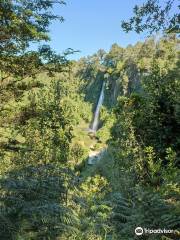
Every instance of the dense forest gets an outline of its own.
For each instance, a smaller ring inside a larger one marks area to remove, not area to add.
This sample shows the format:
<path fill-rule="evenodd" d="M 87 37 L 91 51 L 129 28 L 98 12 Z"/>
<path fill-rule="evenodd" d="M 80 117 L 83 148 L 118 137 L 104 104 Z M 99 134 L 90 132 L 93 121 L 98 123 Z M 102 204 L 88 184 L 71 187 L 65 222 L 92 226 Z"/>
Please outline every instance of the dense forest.
<path fill-rule="evenodd" d="M 158 1 L 149 0 L 141 7 L 136 6 L 130 22 L 123 22 L 122 26 L 126 32 L 133 30 L 139 32 L 149 29 L 150 33 L 162 30 L 160 37 L 151 35 L 144 41 L 123 48 L 114 42 L 108 52 L 101 49 L 92 56 L 84 57 L 79 60 L 68 60 L 68 55 L 74 52 L 70 48 L 62 55 L 57 54 L 47 45 L 43 45 L 36 51 L 29 50 L 29 43 L 49 40 L 48 30 L 50 22 L 56 19 L 63 22 L 63 18 L 53 15 L 54 0 L 5 1 L 1 0 L 0 6 L 0 168 L 0 239 L 5 240 L 108 240 L 158 239 L 165 240 L 180 239 L 180 190 L 179 186 L 180 176 L 179 168 L 180 154 L 180 69 L 179 14 L 175 14 L 163 25 L 164 18 L 171 7 L 170 0 L 164 10 L 157 8 Z M 145 233 L 139 236 L 135 232 L 135 228 L 168 230 L 157 234 Z M 97 128 L 92 130 L 95 117 L 97 117 Z M 153 17 L 158 14 L 162 17 L 157 19 Z M 150 18 L 143 23 L 144 16 Z M 65 4 L 64 0 L 56 3 Z"/>

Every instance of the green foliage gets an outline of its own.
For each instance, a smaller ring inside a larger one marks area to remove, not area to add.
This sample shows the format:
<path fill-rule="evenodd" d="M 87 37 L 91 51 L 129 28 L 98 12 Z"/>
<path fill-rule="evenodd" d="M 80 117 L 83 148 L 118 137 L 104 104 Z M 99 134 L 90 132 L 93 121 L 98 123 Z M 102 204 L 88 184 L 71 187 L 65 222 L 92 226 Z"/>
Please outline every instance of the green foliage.
<path fill-rule="evenodd" d="M 53 7 L 57 4 L 65 4 L 65 1 L 59 0 L 55 2 L 51 0 L 39 0 L 35 2 L 31 0 L 29 1 L 20 0 L 10 1 L 11 0 L 6 1 L 2 0 L 0 4 L 0 22 L 1 26 L 0 39 L 0 64 L 1 68 L 0 71 L 0 75 L 1 81 L 9 78 L 13 76 L 17 77 L 24 78 L 28 76 L 33 76 L 42 71 L 47 71 L 51 74 L 55 71 L 62 71 L 62 65 L 67 64 L 67 61 L 65 57 L 67 55 L 67 51 L 64 56 L 58 55 L 53 51 L 46 45 L 41 46 L 39 50 L 35 51 L 28 51 L 29 45 L 32 43 L 51 40 L 49 36 L 48 37 L 50 23 L 54 20 L 60 20 L 61 22 L 64 20 L 62 17 L 58 16 L 53 13 Z M 68 53 L 73 51 L 69 48 Z"/>
<path fill-rule="evenodd" d="M 57 165 L 48 164 L 48 165 L 31 166 L 13 170 L 1 178 L 1 208 L 0 212 L 1 224 L 0 235 L 1 239 L 55 239 L 65 231 L 69 230 L 74 223 L 75 219 L 72 218 L 72 213 L 65 204 L 67 197 L 67 188 L 69 188 L 70 181 L 69 183 L 70 174 L 64 169 Z"/>
<path fill-rule="evenodd" d="M 122 21 L 122 28 L 127 32 L 134 30 L 138 33 L 148 30 L 151 35 L 154 32 L 159 32 L 157 31 L 163 30 L 169 33 L 179 33 L 180 29 L 179 27 L 180 23 L 180 16 L 178 10 L 180 7 L 177 2 L 176 0 L 172 0 L 168 1 L 164 4 L 160 4 L 158 0 L 148 0 L 140 6 L 136 5 L 133 10 L 134 16 L 129 19 L 129 21 Z M 177 12 L 173 10 L 177 8 Z"/>
<path fill-rule="evenodd" d="M 35 162 L 48 163 L 52 161 L 60 162 L 65 163 L 69 159 L 70 149 L 69 145 L 71 141 L 72 135 L 72 128 L 68 119 L 66 115 L 65 109 L 66 105 L 62 103 L 61 98 L 61 91 L 59 82 L 53 82 L 52 85 L 51 91 L 47 92 L 45 89 L 40 91 L 36 94 L 37 93 L 30 93 L 29 98 L 28 113 L 23 112 L 20 119 L 22 126 L 18 129 L 26 140 L 24 144 L 25 148 L 19 153 L 22 155 L 21 160 L 27 161 L 26 158 L 30 163 L 31 161 Z"/>
<path fill-rule="evenodd" d="M 172 204 L 168 203 L 161 198 L 157 193 L 152 192 L 152 190 L 143 189 L 139 188 L 140 189 L 136 189 L 136 194 L 134 194 L 132 204 L 127 198 L 123 198 L 120 193 L 114 194 L 113 199 L 113 208 L 112 221 L 115 225 L 118 233 L 118 238 L 129 239 L 137 239 L 134 233 L 134 229 L 138 226 L 151 229 L 157 229 L 162 226 L 167 229 L 177 229 L 179 220 L 178 212 L 176 212 L 174 207 Z M 163 239 L 162 236 L 156 235 L 150 236 L 152 235 L 146 235 L 147 239 Z"/>
<path fill-rule="evenodd" d="M 120 205 L 117 199 L 114 208 L 113 220 L 118 232 L 119 238 L 128 239 L 134 239 L 134 229 L 138 226 L 147 227 L 153 229 L 163 226 L 168 229 L 178 229 L 179 217 L 179 202 L 178 204 L 179 194 L 178 186 L 179 180 L 179 171 L 178 167 L 179 155 L 179 116 L 176 112 L 178 102 L 179 90 L 179 71 L 176 70 L 179 64 L 178 55 L 173 50 L 173 46 L 172 41 L 167 42 L 161 41 L 156 51 L 155 56 L 150 64 L 148 73 L 142 76 L 141 92 L 136 92 L 124 97 L 119 97 L 117 105 L 115 109 L 116 122 L 112 129 L 112 137 L 110 141 L 110 149 L 114 158 L 114 165 L 118 174 L 116 175 L 121 183 L 116 189 L 121 192 L 123 198 L 120 198 Z M 163 239 L 163 236 L 157 236 L 152 239 Z M 151 240 L 151 235 L 147 238 Z M 126 209 L 124 214 L 124 208 Z"/>
<path fill-rule="evenodd" d="M 73 165 L 77 165 L 81 163 L 87 157 L 89 149 L 85 147 L 83 143 L 81 142 L 76 142 L 78 141 L 74 142 L 74 144 L 72 144 L 71 149 L 71 156 L 73 164 Z"/>
<path fill-rule="evenodd" d="M 72 95 L 72 91 L 75 96 L 75 87 L 69 88 L 69 84 L 63 76 L 56 76 L 56 80 L 48 79 L 43 79 L 41 74 L 38 86 L 34 84 L 35 80 L 28 79 L 28 81 L 20 83 L 22 94 L 18 98 L 18 102 L 16 95 L 12 99 L 6 99 L 2 105 L 1 120 L 1 161 L 2 165 L 1 170 L 1 214 L 2 223 L 0 233 L 2 239 L 57 239 L 64 235 L 64 231 L 69 232 L 76 232 L 76 225 L 78 221 L 70 207 L 67 206 L 68 202 L 68 191 L 73 185 L 71 179 L 74 178 L 68 167 L 71 157 L 72 125 L 78 121 L 74 120 L 74 111 L 68 99 Z M 17 90 L 19 91 L 19 85 Z"/>
<path fill-rule="evenodd" d="M 107 201 L 105 201 L 105 197 L 109 190 L 108 184 L 107 180 L 103 177 L 99 175 L 94 175 L 96 176 L 89 177 L 83 182 L 80 184 L 78 193 L 74 200 L 77 202 L 76 211 L 78 211 L 79 218 L 81 219 L 81 223 L 79 227 L 80 232 L 75 239 L 81 239 L 90 240 L 97 239 L 101 240 L 105 239 L 109 239 L 108 237 L 112 229 L 111 229 L 109 220 L 110 220 L 111 207 Z"/>
<path fill-rule="evenodd" d="M 54 3 L 50 0 L 39 0 L 35 2 L 33 1 L 1 1 L 1 27 L 2 29 L 1 34 L 2 47 L 4 51 L 19 51 L 25 48 L 30 41 L 35 41 L 46 40 L 49 38 L 47 35 L 49 25 L 52 20 L 60 18 L 62 22 L 63 18 L 57 16 L 52 13 L 52 8 Z M 64 1 L 56 1 L 60 4 L 64 4 Z"/>
<path fill-rule="evenodd" d="M 156 228 L 178 229 L 179 217 L 179 171 L 178 167 L 179 159 L 179 126 L 180 120 L 179 97 L 179 65 L 178 40 L 175 35 L 166 36 L 158 40 L 150 39 L 126 48 L 113 44 L 108 53 L 101 49 L 95 55 L 76 61 L 66 61 L 66 55 L 73 50 L 69 49 L 63 56 L 59 56 L 46 45 L 40 48 L 38 52 L 32 51 L 28 53 L 27 48 L 30 43 L 48 39 L 48 26 L 52 20 L 59 19 L 51 11 L 55 2 L 48 0 L 36 1 L 2 1 L 0 5 L 2 9 L 0 13 L 2 28 L 0 61 L 1 67 L 0 100 L 0 159 L 1 163 L 0 172 L 0 217 L 1 221 L 0 232 L 0 239 L 38 239 L 103 240 L 136 239 L 134 229 L 138 226 Z M 146 24 L 141 27 L 145 12 L 156 18 L 153 20 L 163 24 L 165 13 L 170 10 L 171 1 L 163 11 L 156 5 L 157 1 L 149 1 L 142 8 L 136 7 L 134 12 L 139 18 L 132 18 L 130 25 L 124 23 L 125 29 L 130 30 L 135 25 L 137 32 L 147 28 Z M 96 134 L 88 134 L 88 130 L 102 85 L 105 81 L 104 93 L 105 97 L 100 114 L 100 127 Z M 94 151 L 101 149 L 103 153 L 94 167 L 87 164 L 89 150 Z M 163 239 L 167 236 L 154 236 L 149 235 L 142 238 L 153 239 Z M 159 26 L 154 27 L 150 17 L 150 29 L 158 30 Z M 176 23 L 169 29 L 174 31 Z M 64 1 L 56 1 L 56 3 L 64 4 Z M 8 76 L 14 77 L 3 81 Z M 40 70 L 41 74 L 37 75 Z"/>
<path fill-rule="evenodd" d="M 106 111 L 108 110 L 104 107 L 101 108 L 100 116 L 100 120 L 101 120 L 100 124 L 101 126 L 97 133 L 97 136 L 101 142 L 105 143 L 109 140 L 110 136 L 110 130 L 113 125 L 114 121 L 114 118 L 113 113 Z"/>

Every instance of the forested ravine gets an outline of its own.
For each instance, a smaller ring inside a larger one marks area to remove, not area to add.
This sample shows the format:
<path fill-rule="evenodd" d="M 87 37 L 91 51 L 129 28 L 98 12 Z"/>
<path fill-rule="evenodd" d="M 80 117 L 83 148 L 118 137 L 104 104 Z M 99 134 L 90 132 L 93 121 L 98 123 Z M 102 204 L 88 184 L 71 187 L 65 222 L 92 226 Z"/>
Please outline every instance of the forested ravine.
<path fill-rule="evenodd" d="M 113 44 L 108 52 L 101 49 L 92 55 L 78 60 L 67 60 L 67 56 L 70 50 L 63 55 L 58 55 L 47 45 L 42 46 L 38 51 L 28 51 L 29 43 L 48 40 L 48 25 L 52 19 L 58 19 L 50 11 L 54 1 L 30 1 L 3 1 L 0 6 L 4 10 L 0 12 L 3 17 L 2 26 L 6 29 L 0 53 L 0 194 L 0 239 L 5 240 L 132 240 L 136 239 L 159 240 L 169 240 L 180 239 L 180 190 L 179 186 L 180 180 L 179 162 L 180 158 L 180 63 L 179 38 L 173 33 L 168 33 L 158 38 L 151 37 L 142 42 L 122 47 L 117 44 Z M 144 231 L 141 237 L 135 233 L 136 227 L 141 227 Z M 160 233 L 147 233 L 145 229 L 165 231 Z M 124 23 L 125 27 L 136 24 L 137 17 L 128 24 Z M 136 6 L 135 12 L 143 14 Z M 18 17 L 22 15 L 26 25 Z M 65 1 L 56 1 L 63 5 Z M 152 7 L 155 1 L 150 1 Z"/>
<path fill-rule="evenodd" d="M 179 57 L 174 58 L 174 39 L 160 39 L 159 44 L 155 44 L 154 40 L 150 39 L 143 44 L 139 43 L 124 50 L 116 45 L 113 45 L 109 53 L 104 55 L 104 64 L 107 68 L 103 73 L 98 69 L 102 69 L 97 64 L 98 54 L 84 61 L 85 70 L 78 69 L 78 75 L 85 80 L 83 88 L 85 95 L 85 102 L 96 103 L 101 90 L 102 76 L 106 81 L 106 86 L 104 90 L 104 100 L 100 111 L 99 126 L 95 136 L 88 136 L 95 142 L 87 147 L 92 149 L 91 164 L 96 154 L 98 161 L 94 161 L 93 165 L 80 164 L 80 182 L 79 187 L 85 202 L 86 210 L 82 211 L 84 220 L 88 222 L 86 230 L 91 237 L 96 239 L 138 239 L 134 231 L 138 226 L 144 229 L 163 229 L 172 233 L 146 235 L 144 239 L 178 239 L 179 211 L 179 192 L 178 188 L 179 178 L 178 174 L 179 170 L 178 166 L 179 156 L 178 146 L 179 132 L 179 112 L 178 108 L 179 100 L 179 84 L 177 68 L 179 64 Z M 101 147 L 106 151 L 101 155 Z M 174 61 L 170 67 L 170 59 Z M 85 195 L 84 190 L 88 192 Z M 82 61 L 80 65 L 82 69 Z"/>

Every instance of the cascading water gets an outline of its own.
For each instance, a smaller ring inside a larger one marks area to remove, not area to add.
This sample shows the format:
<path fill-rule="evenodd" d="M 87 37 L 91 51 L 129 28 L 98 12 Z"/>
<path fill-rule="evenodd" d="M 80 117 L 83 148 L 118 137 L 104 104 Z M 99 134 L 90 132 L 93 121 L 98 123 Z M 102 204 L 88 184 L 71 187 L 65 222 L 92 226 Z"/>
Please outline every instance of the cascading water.
<path fill-rule="evenodd" d="M 98 102 L 98 104 L 97 104 L 94 116 L 94 118 L 91 128 L 92 131 L 95 132 L 97 131 L 99 120 L 100 106 L 101 108 L 104 98 L 104 91 L 105 83 L 104 81 L 102 87 Z"/>

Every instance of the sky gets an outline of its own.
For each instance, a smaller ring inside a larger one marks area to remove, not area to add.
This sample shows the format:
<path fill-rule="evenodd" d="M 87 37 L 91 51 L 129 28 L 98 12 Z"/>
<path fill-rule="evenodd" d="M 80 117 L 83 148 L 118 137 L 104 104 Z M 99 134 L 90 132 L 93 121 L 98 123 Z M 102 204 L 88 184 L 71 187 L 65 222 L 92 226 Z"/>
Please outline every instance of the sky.
<path fill-rule="evenodd" d="M 50 29 L 50 33 L 51 41 L 50 45 L 59 53 L 63 52 L 65 49 L 70 48 L 81 51 L 79 53 L 73 54 L 72 59 L 78 59 L 81 57 L 94 54 L 100 49 L 105 49 L 103 50 L 108 51 L 113 43 L 116 43 L 123 47 L 127 46 L 129 44 L 134 44 L 138 41 L 143 41 L 145 35 L 139 35 L 133 32 L 127 33 L 123 32 L 121 28 L 121 21 L 126 20 L 132 16 L 133 11 L 133 7 L 137 4 L 142 4 L 143 0 L 67 0 L 67 6 L 60 5 L 55 7 L 53 12 L 64 17 L 65 21 L 61 23 L 57 21 L 51 24 Z"/>

